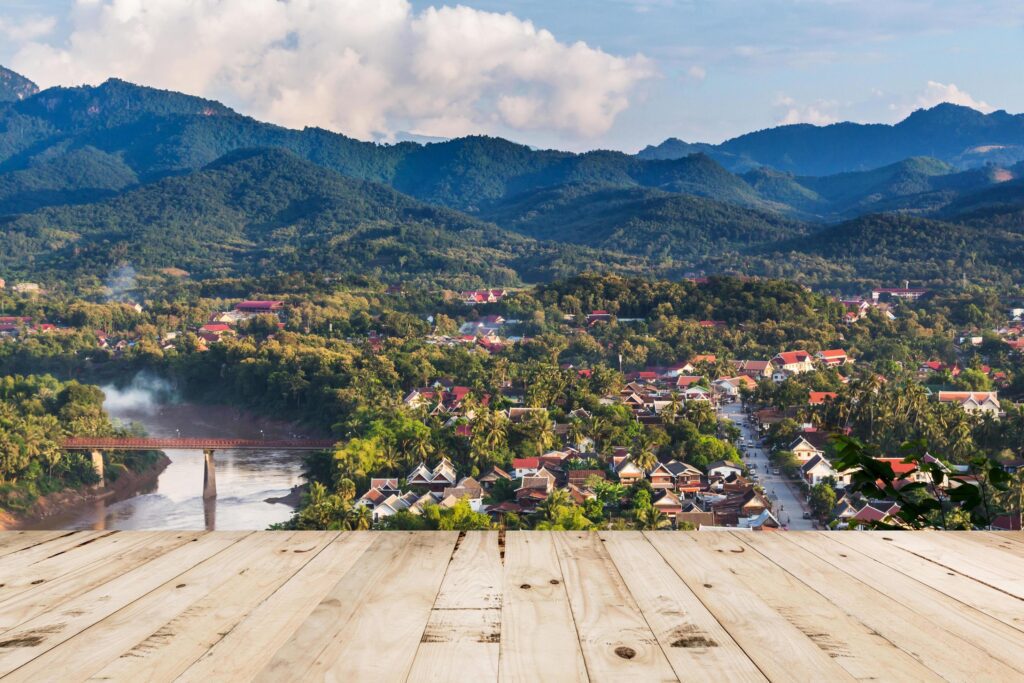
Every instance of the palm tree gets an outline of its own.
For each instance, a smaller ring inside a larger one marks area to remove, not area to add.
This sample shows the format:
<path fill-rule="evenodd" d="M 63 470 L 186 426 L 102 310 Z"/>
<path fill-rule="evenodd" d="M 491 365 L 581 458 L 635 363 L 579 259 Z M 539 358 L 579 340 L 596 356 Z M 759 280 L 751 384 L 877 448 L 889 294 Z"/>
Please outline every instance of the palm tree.
<path fill-rule="evenodd" d="M 350 529 L 357 530 L 368 530 L 372 527 L 373 521 L 372 513 L 368 507 L 361 505 L 350 510 L 345 521 L 349 526 Z"/>
<path fill-rule="evenodd" d="M 637 511 L 636 516 L 639 527 L 644 530 L 656 530 L 669 524 L 668 518 L 658 509 L 652 505 L 641 509 Z"/>
<path fill-rule="evenodd" d="M 539 504 L 537 509 L 545 521 L 553 523 L 557 518 L 561 510 L 571 505 L 571 503 L 568 492 L 563 489 L 553 489 L 546 499 Z"/>
<path fill-rule="evenodd" d="M 582 442 L 586 437 L 586 430 L 582 421 L 577 418 L 572 418 L 569 423 L 567 433 L 568 439 L 573 446 L 578 448 Z"/>
<path fill-rule="evenodd" d="M 644 433 L 635 439 L 633 446 L 634 451 L 632 460 L 637 466 L 645 472 L 649 472 L 657 466 L 658 460 L 653 445 Z"/>

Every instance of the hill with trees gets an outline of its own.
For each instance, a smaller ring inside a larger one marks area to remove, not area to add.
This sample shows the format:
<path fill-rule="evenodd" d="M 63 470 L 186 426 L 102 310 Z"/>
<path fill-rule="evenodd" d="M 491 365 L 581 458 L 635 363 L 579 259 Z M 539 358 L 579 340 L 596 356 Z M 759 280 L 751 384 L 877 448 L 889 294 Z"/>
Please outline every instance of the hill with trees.
<path fill-rule="evenodd" d="M 0 254 L 0 266 L 7 272 L 25 271 L 28 263 L 34 272 L 98 274 L 102 276 L 122 262 L 147 270 L 178 268 L 202 277 L 290 271 L 360 273 L 395 280 L 420 275 L 438 282 L 512 284 L 525 278 L 544 279 L 564 269 L 572 272 L 602 263 L 630 266 L 630 260 L 552 243 L 541 243 L 444 208 L 424 204 L 382 185 L 348 178 L 280 150 L 250 150 L 233 153 L 196 173 L 160 180 L 98 203 L 48 208 L 6 219 L 1 225 L 10 247 Z"/>

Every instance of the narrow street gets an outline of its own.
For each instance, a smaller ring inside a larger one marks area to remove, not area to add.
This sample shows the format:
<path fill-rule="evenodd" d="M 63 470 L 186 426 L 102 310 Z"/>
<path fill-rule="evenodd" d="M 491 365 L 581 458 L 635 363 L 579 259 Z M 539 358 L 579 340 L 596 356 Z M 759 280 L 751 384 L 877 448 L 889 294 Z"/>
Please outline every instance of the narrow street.
<path fill-rule="evenodd" d="M 773 503 L 773 512 L 782 524 L 792 530 L 810 530 L 815 528 L 812 520 L 804 519 L 802 515 L 807 508 L 796 488 L 782 475 L 773 475 L 766 449 L 760 447 L 758 440 L 756 429 L 747 422 L 746 415 L 742 413 L 739 402 L 723 406 L 719 411 L 721 416 L 735 423 L 740 429 L 742 438 L 752 445 L 741 449 L 748 455 L 743 459 L 748 466 L 752 466 L 758 474 L 758 480 L 764 489 L 766 494 Z"/>

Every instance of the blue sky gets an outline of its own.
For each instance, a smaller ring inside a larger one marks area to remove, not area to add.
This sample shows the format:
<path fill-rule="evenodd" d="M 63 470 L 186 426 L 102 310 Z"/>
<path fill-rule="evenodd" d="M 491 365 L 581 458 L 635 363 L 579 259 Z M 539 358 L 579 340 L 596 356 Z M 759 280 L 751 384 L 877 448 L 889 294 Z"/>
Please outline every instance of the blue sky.
<path fill-rule="evenodd" d="M 0 0 L 0 60 L 44 85 L 94 82 L 111 75 L 215 97 L 246 113 L 291 126 L 320 125 L 363 138 L 392 139 L 407 131 L 423 135 L 496 134 L 536 145 L 575 149 L 606 147 L 632 151 L 670 136 L 710 142 L 786 122 L 828 123 L 834 121 L 895 122 L 916 108 L 950 100 L 988 110 L 1024 111 L 1024 3 L 1017 0 L 517 0 L 462 0 L 460 10 L 424 0 L 323 0 L 286 13 L 271 0 L 116 0 Z M 262 27 L 287 26 L 279 34 Z"/>

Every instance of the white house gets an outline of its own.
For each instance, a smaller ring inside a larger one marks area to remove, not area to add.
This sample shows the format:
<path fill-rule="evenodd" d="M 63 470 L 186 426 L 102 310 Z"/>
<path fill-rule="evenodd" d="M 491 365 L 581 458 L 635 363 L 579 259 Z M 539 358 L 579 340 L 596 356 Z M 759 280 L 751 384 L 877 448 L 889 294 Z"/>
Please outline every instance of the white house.
<path fill-rule="evenodd" d="M 717 476 L 726 478 L 732 474 L 741 475 L 744 468 L 731 461 L 725 460 L 719 460 L 708 465 L 707 472 L 709 477 Z"/>

